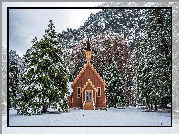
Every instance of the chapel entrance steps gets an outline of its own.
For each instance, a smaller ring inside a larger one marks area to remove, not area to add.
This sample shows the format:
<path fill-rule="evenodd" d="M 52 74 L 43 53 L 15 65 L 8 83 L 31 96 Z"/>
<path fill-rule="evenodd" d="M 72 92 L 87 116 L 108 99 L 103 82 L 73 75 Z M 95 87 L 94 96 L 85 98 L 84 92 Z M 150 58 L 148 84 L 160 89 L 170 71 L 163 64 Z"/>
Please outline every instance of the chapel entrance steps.
<path fill-rule="evenodd" d="M 85 102 L 84 107 L 83 109 L 86 110 L 94 110 L 93 106 L 93 102 Z"/>

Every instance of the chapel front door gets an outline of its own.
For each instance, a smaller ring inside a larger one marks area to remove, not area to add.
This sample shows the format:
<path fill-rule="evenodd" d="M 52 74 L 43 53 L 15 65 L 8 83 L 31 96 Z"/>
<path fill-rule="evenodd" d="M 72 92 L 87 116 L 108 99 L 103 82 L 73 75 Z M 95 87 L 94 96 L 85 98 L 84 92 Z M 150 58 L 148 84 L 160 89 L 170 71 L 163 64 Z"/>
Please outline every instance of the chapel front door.
<path fill-rule="evenodd" d="M 86 91 L 86 102 L 92 102 L 92 91 Z"/>

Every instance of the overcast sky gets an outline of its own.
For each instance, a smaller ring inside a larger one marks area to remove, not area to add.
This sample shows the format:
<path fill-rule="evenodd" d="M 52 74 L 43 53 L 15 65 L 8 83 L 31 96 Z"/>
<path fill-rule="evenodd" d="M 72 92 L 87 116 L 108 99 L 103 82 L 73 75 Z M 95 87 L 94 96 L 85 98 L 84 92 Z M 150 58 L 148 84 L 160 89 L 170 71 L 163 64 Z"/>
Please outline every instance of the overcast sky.
<path fill-rule="evenodd" d="M 39 41 L 42 38 L 45 33 L 45 29 L 47 29 L 48 28 L 49 20 L 53 20 L 54 26 L 55 24 L 55 29 L 57 33 L 62 32 L 63 30 L 67 31 L 67 28 L 77 29 L 84 24 L 84 23 L 88 18 L 90 15 L 90 13 L 96 13 L 102 10 L 100 9 L 10 9 L 9 14 L 9 49 L 16 50 L 19 55 L 20 56 L 24 55 L 27 49 L 29 49 L 32 45 L 31 41 L 34 39 L 35 35 Z M 15 2 L 17 3 L 2 3 L 2 21 L 3 25 L 2 32 L 3 30 L 2 41 L 2 46 L 6 48 L 7 46 L 7 7 L 21 7 L 19 6 L 26 7 L 32 7 L 36 6 L 37 7 L 41 6 L 46 7 L 68 7 L 72 6 L 77 7 L 84 6 L 93 7 L 98 5 L 102 3 L 103 2 L 92 2 L 94 3 L 88 2 L 74 2 L 66 3 L 62 2 L 56 3 L 55 2 L 49 3 L 19 3 Z"/>

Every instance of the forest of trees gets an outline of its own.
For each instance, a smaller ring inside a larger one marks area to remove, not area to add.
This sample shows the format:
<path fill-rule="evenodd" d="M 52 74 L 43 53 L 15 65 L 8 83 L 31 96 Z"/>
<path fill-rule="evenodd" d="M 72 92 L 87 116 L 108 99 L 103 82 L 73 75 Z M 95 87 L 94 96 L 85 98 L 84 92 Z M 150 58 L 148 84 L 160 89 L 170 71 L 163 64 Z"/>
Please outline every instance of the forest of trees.
<path fill-rule="evenodd" d="M 84 50 L 87 36 L 90 36 L 90 41 L 92 49 L 92 61 L 95 68 L 106 82 L 107 84 L 106 91 L 107 101 L 107 105 L 116 107 L 117 104 L 124 105 L 136 105 L 137 102 L 147 106 L 151 110 L 157 110 L 157 105 L 161 105 L 162 108 L 166 108 L 167 104 L 171 103 L 172 82 L 171 81 L 171 29 L 172 24 L 171 17 L 171 9 L 105 9 L 96 14 L 91 14 L 88 20 L 78 29 L 73 30 L 69 28 L 61 33 L 56 34 L 54 25 L 51 20 L 47 30 L 45 30 L 45 34 L 39 42 L 36 37 L 32 42 L 32 47 L 26 51 L 26 53 L 23 58 L 13 58 L 13 53 L 9 58 L 9 100 L 12 107 L 20 107 L 19 114 L 29 115 L 31 113 L 38 113 L 40 109 L 46 110 L 47 107 L 51 105 L 58 107 L 59 111 L 68 111 L 67 98 L 67 82 L 72 82 L 80 71 L 84 64 Z M 31 111 L 30 113 L 28 107 L 32 107 Z"/>
<path fill-rule="evenodd" d="M 150 9 L 148 15 L 149 13 L 148 25 L 147 36 L 143 38 L 140 39 L 142 40 L 138 43 L 137 60 L 137 83 L 139 95 L 140 100 L 145 102 L 146 105 L 151 109 L 153 109 L 153 103 L 155 106 L 154 110 L 157 110 L 157 104 L 161 104 L 163 108 L 167 107 L 167 104 L 172 102 L 171 101 L 172 86 L 171 77 L 172 70 L 171 65 L 171 60 L 172 56 L 171 51 L 171 28 L 172 24 L 171 17 L 171 9 Z"/>

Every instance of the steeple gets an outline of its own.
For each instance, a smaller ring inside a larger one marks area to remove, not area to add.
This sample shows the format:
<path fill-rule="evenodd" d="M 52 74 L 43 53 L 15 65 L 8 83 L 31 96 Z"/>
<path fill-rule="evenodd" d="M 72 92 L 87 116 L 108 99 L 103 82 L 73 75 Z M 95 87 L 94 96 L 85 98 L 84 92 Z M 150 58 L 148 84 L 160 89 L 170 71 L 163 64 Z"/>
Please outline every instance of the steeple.
<path fill-rule="evenodd" d="M 89 37 L 88 38 L 87 42 L 87 46 L 86 50 L 88 51 L 92 50 L 90 48 Z"/>
<path fill-rule="evenodd" d="M 87 43 L 86 41 L 87 47 L 85 49 L 86 61 L 90 61 L 91 60 L 92 50 L 90 45 L 91 45 L 89 41 L 89 35 L 88 38 Z"/>

